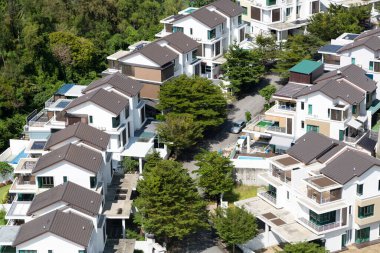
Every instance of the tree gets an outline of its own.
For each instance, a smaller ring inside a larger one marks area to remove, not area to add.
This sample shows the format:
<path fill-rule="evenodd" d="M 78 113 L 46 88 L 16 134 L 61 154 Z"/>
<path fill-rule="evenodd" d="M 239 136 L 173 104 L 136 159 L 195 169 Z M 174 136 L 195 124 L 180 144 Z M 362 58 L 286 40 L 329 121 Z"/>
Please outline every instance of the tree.
<path fill-rule="evenodd" d="M 212 0 L 189 0 L 189 6 L 194 7 L 201 7 L 211 3 L 212 2 L 214 1 Z"/>
<path fill-rule="evenodd" d="M 163 160 L 161 157 L 159 152 L 155 151 L 152 153 L 147 155 L 145 158 L 146 161 L 144 165 L 144 171 L 148 171 L 156 167 L 156 166 L 159 162 Z"/>
<path fill-rule="evenodd" d="M 323 44 L 324 42 L 317 37 L 310 35 L 297 34 L 293 36 L 290 36 L 286 42 L 282 51 L 280 51 L 274 70 L 274 72 L 280 73 L 281 77 L 285 79 L 289 77 L 289 69 L 295 65 L 299 62 L 304 59 L 311 59 L 315 58 L 318 50 Z"/>
<path fill-rule="evenodd" d="M 259 94 L 265 99 L 266 103 L 265 107 L 269 107 L 269 103 L 272 96 L 276 91 L 276 89 L 275 85 L 271 84 L 266 86 L 260 90 L 259 89 Z"/>
<path fill-rule="evenodd" d="M 0 162 L 0 176 L 4 179 L 10 174 L 13 172 L 13 167 L 6 162 Z"/>
<path fill-rule="evenodd" d="M 137 190 L 140 196 L 133 202 L 139 211 L 136 215 L 136 222 L 138 222 L 146 233 L 152 233 L 161 238 L 167 243 L 173 238 L 181 240 L 185 236 L 197 231 L 199 229 L 208 227 L 207 218 L 206 205 L 198 193 L 193 181 L 187 172 L 180 163 L 170 160 L 163 160 L 158 162 L 154 169 L 143 172 L 143 180 L 138 181 Z"/>
<path fill-rule="evenodd" d="M 360 6 L 352 6 L 347 8 L 340 5 L 336 5 L 332 4 L 326 12 L 317 13 L 311 16 L 309 22 L 307 29 L 311 34 L 325 41 L 329 41 L 336 38 L 344 33 L 358 33 L 362 32 L 365 28 L 370 19 L 371 13 L 371 4 Z"/>
<path fill-rule="evenodd" d="M 226 109 L 227 103 L 220 88 L 213 84 L 210 80 L 196 76 L 194 77 L 189 77 L 184 74 L 165 83 L 160 89 L 158 109 L 165 112 L 165 113 L 170 112 L 177 114 L 191 114 L 194 118 L 193 120 L 203 131 L 218 126 L 223 123 L 226 117 Z"/>
<path fill-rule="evenodd" d="M 180 114 L 170 113 L 165 116 L 165 121 L 157 126 L 158 134 L 163 141 L 171 148 L 172 148 L 176 157 L 180 154 L 181 151 L 192 146 L 196 144 L 199 139 L 203 137 L 202 130 L 199 125 L 194 121 L 194 117 L 189 114 Z"/>
<path fill-rule="evenodd" d="M 261 55 L 258 50 L 247 50 L 243 49 L 236 44 L 231 45 L 228 51 L 225 55 L 227 61 L 222 67 L 228 80 L 231 84 L 231 89 L 234 94 L 239 93 L 243 89 L 248 88 L 258 83 L 264 75 L 265 69 Z"/>
<path fill-rule="evenodd" d="M 122 165 L 124 169 L 124 173 L 130 173 L 134 172 L 138 169 L 139 165 L 139 161 L 136 160 L 130 157 L 126 156 L 123 158 Z"/>
<path fill-rule="evenodd" d="M 262 62 L 260 63 L 263 65 L 268 65 L 274 62 L 278 55 L 278 48 L 275 37 L 272 35 L 266 35 L 260 34 L 255 37 L 255 45 L 257 46 L 256 50 L 260 53 Z"/>
<path fill-rule="evenodd" d="M 253 238 L 258 234 L 258 231 L 256 222 L 256 218 L 244 209 L 237 207 L 229 207 L 226 209 L 218 208 L 212 218 L 213 223 L 219 237 L 230 246 L 234 247 L 233 248 L 233 252 L 235 252 L 235 245 L 244 243 Z"/>
<path fill-rule="evenodd" d="M 198 182 L 199 187 L 203 188 L 206 195 L 214 199 L 219 196 L 222 196 L 226 192 L 231 191 L 234 185 L 233 174 L 234 167 L 230 159 L 222 156 L 215 151 L 210 151 L 202 150 L 195 158 L 197 162 L 196 164 L 199 168 L 194 171 L 199 177 Z"/>
<path fill-rule="evenodd" d="M 298 242 L 300 243 L 290 244 L 286 244 L 283 251 L 280 252 L 285 253 L 294 253 L 298 252 L 307 253 L 326 253 L 329 251 L 326 251 L 324 247 L 317 245 L 319 244 L 304 242 Z"/>

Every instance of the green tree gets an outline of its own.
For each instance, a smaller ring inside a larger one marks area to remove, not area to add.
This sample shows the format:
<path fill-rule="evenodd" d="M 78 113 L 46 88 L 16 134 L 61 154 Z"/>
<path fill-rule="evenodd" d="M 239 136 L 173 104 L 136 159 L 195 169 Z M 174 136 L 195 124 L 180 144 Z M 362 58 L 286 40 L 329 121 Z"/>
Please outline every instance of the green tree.
<path fill-rule="evenodd" d="M 258 51 L 261 56 L 261 64 L 264 65 L 268 65 L 274 62 L 277 57 L 279 52 L 278 45 L 277 45 L 275 37 L 272 35 L 264 35 L 260 34 L 255 37 L 255 45 L 258 47 L 254 50 Z"/>
<path fill-rule="evenodd" d="M 227 61 L 222 67 L 225 72 L 225 75 L 228 81 L 232 84 L 230 85 L 231 89 L 234 94 L 238 93 L 242 90 L 250 87 L 258 83 L 264 75 L 265 71 L 265 66 L 261 63 L 263 62 L 261 53 L 256 50 L 247 50 L 243 49 L 236 44 L 231 45 L 228 51 L 225 55 Z"/>
<path fill-rule="evenodd" d="M 310 35 L 297 34 L 289 37 L 284 46 L 283 50 L 279 53 L 277 62 L 273 72 L 280 73 L 281 77 L 285 79 L 289 77 L 289 69 L 295 65 L 299 62 L 304 59 L 311 59 L 315 58 L 318 50 L 324 43 L 317 37 Z"/>
<path fill-rule="evenodd" d="M 0 176 L 4 179 L 10 174 L 13 172 L 13 167 L 6 162 L 0 162 Z"/>
<path fill-rule="evenodd" d="M 233 248 L 233 252 L 235 252 L 235 244 L 242 244 L 255 237 L 258 233 L 256 221 L 255 217 L 244 209 L 236 207 L 230 207 L 226 209 L 218 208 L 212 218 L 213 223 L 219 237 L 230 246 L 234 247 Z"/>
<path fill-rule="evenodd" d="M 200 7 L 204 6 L 213 2 L 213 0 L 189 0 L 189 6 L 196 7 Z"/>
<path fill-rule="evenodd" d="M 199 177 L 198 182 L 199 187 L 204 188 L 205 194 L 215 200 L 219 195 L 221 199 L 224 193 L 232 190 L 234 185 L 233 174 L 234 167 L 230 159 L 222 156 L 218 152 L 214 151 L 209 151 L 204 150 L 195 157 L 196 161 L 196 166 L 200 167 L 194 171 Z"/>
<path fill-rule="evenodd" d="M 136 220 L 142 227 L 145 232 L 154 234 L 168 243 L 173 238 L 181 240 L 185 236 L 204 228 L 208 228 L 207 219 L 206 204 L 201 198 L 192 179 L 180 163 L 169 160 L 163 160 L 158 162 L 154 169 L 143 172 L 143 180 L 138 181 L 137 190 L 140 196 L 133 202 L 139 211 L 136 215 Z"/>
<path fill-rule="evenodd" d="M 139 161 L 136 160 L 130 157 L 126 156 L 123 159 L 122 164 L 124 171 L 124 173 L 130 173 L 134 172 L 138 169 L 139 165 Z"/>
<path fill-rule="evenodd" d="M 15 138 L 19 138 L 24 126 L 25 122 L 25 115 L 16 114 L 11 117 L 5 119 L 0 120 L 0 150 L 4 150 L 9 144 L 9 139 Z"/>
<path fill-rule="evenodd" d="M 213 84 L 210 80 L 196 76 L 194 77 L 189 77 L 184 74 L 165 83 L 161 88 L 159 95 L 159 101 L 158 108 L 166 113 L 171 112 L 177 114 L 189 114 L 194 117 L 194 121 L 203 131 L 210 128 L 218 126 L 223 123 L 226 117 L 226 107 L 227 103 L 219 87 Z"/>
<path fill-rule="evenodd" d="M 276 86 L 272 84 L 266 86 L 260 90 L 259 89 L 259 94 L 265 99 L 266 103 L 265 107 L 269 107 L 270 100 L 272 96 L 276 91 Z"/>
<path fill-rule="evenodd" d="M 340 5 L 336 5 L 332 4 L 326 12 L 322 12 L 315 14 L 310 17 L 309 23 L 307 29 L 311 34 L 325 41 L 329 41 L 336 38 L 345 32 L 350 33 L 358 33 L 362 32 L 365 28 L 365 24 L 369 22 L 371 13 L 371 4 L 360 6 L 352 6 L 347 8 Z"/>
<path fill-rule="evenodd" d="M 323 247 L 318 245 L 319 244 L 304 242 L 298 242 L 300 243 L 290 244 L 286 244 L 283 251 L 280 252 L 283 253 L 296 253 L 300 252 L 305 253 L 325 253 L 329 252 Z"/>
<path fill-rule="evenodd" d="M 192 115 L 183 113 L 184 114 L 180 114 L 170 113 L 165 116 L 165 121 L 161 123 L 157 126 L 157 130 L 158 134 L 163 141 L 171 148 L 172 148 L 176 157 L 180 154 L 182 150 L 194 146 L 197 142 L 197 141 L 203 137 L 201 127 L 194 121 L 194 117 Z"/>
<path fill-rule="evenodd" d="M 146 161 L 144 165 L 144 171 L 148 171 L 154 168 L 159 162 L 163 160 L 160 155 L 159 152 L 154 151 L 153 153 L 147 155 L 145 158 Z"/>

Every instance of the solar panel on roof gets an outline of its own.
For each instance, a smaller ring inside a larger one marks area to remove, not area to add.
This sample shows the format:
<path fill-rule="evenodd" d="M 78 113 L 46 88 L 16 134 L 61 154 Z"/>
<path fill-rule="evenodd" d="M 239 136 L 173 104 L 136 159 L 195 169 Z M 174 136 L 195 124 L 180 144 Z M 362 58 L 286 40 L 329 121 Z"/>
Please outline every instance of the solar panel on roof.
<path fill-rule="evenodd" d="M 43 149 L 46 143 L 46 141 L 36 141 L 32 144 L 31 149 L 32 150 L 39 150 Z"/>
<path fill-rule="evenodd" d="M 56 106 L 56 108 L 64 108 L 72 101 L 63 101 L 59 102 Z"/>
<path fill-rule="evenodd" d="M 336 45 L 326 45 L 322 47 L 317 51 L 323 52 L 327 52 L 336 53 L 339 49 L 343 47 L 344 46 Z"/>
<path fill-rule="evenodd" d="M 73 84 L 63 84 L 65 85 L 61 86 L 55 94 L 56 95 L 64 95 L 75 85 Z"/>
<path fill-rule="evenodd" d="M 344 39 L 351 40 L 353 40 L 360 35 L 357 34 L 349 34 L 345 36 Z"/>

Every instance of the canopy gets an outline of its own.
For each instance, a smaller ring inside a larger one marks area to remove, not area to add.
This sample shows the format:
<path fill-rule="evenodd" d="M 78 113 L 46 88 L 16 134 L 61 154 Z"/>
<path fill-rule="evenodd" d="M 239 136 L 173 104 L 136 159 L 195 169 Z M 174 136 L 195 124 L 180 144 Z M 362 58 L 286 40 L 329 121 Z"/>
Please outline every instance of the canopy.
<path fill-rule="evenodd" d="M 353 128 L 358 129 L 362 126 L 362 124 L 354 119 L 350 119 L 347 123 L 347 125 L 348 125 Z"/>
<path fill-rule="evenodd" d="M 285 149 L 285 150 L 291 147 L 291 143 L 293 142 L 293 138 L 289 138 L 280 136 L 272 136 L 272 137 L 269 143 L 270 145 L 274 145 L 279 149 Z"/>

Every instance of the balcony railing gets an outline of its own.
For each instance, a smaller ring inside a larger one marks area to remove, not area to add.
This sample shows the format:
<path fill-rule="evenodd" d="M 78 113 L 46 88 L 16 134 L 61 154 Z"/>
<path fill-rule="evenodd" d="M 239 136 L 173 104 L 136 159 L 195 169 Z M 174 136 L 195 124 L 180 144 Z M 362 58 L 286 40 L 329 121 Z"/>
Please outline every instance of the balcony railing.
<path fill-rule="evenodd" d="M 50 97 L 45 103 L 45 108 L 50 107 L 55 101 L 54 100 L 54 96 Z"/>
<path fill-rule="evenodd" d="M 358 132 L 356 136 L 346 136 L 344 137 L 344 141 L 352 143 L 356 143 L 366 132 L 367 131 L 362 131 Z"/>
<path fill-rule="evenodd" d="M 286 133 L 286 128 L 284 127 L 272 126 L 268 126 L 267 129 L 267 131 L 277 132 L 282 133 Z"/>
<path fill-rule="evenodd" d="M 335 222 L 323 225 L 318 225 L 310 221 L 303 217 L 300 217 L 299 220 L 306 225 L 314 230 L 318 232 L 321 232 L 329 230 L 340 227 L 341 226 L 340 222 Z"/>
<path fill-rule="evenodd" d="M 283 105 L 279 104 L 278 106 L 277 104 L 277 109 L 291 111 L 296 111 L 296 107 L 294 106 Z"/>
<path fill-rule="evenodd" d="M 274 204 L 276 204 L 276 197 L 271 194 L 268 192 L 260 192 L 259 195 L 268 200 Z"/>

